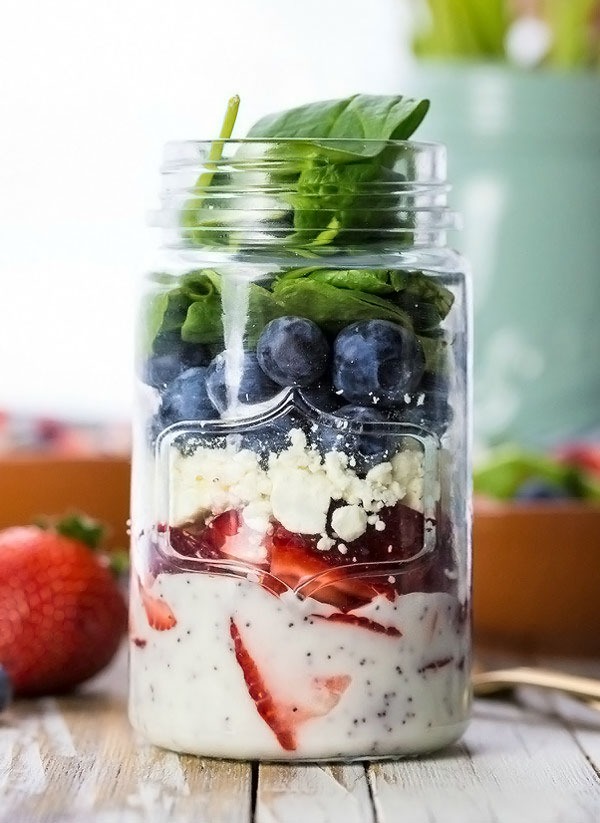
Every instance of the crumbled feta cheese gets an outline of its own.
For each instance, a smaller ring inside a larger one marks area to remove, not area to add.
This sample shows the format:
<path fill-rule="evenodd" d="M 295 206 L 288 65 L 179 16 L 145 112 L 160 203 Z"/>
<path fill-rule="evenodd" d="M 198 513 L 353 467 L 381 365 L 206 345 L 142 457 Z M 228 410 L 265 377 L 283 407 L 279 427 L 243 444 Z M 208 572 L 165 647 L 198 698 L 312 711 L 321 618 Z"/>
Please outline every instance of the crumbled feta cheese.
<path fill-rule="evenodd" d="M 360 536 L 366 531 L 367 525 L 367 515 L 364 509 L 357 505 L 348 505 L 335 509 L 332 515 L 331 521 L 332 527 L 336 534 L 342 539 L 351 542 Z"/>
<path fill-rule="evenodd" d="M 310 447 L 304 432 L 296 427 L 289 434 L 290 445 L 280 452 L 270 454 L 267 469 L 262 467 L 256 454 L 248 449 L 239 449 L 239 443 L 231 441 L 226 448 L 199 448 L 191 455 L 184 456 L 173 450 L 170 484 L 170 522 L 177 524 L 235 509 L 241 510 L 244 522 L 253 530 L 264 534 L 274 517 L 290 531 L 303 534 L 319 534 L 326 539 L 327 516 L 332 500 L 344 503 L 334 514 L 335 521 L 333 527 L 342 540 L 356 540 L 370 524 L 380 532 L 385 525 L 377 515 L 383 508 L 402 502 L 419 511 L 423 510 L 424 488 L 423 454 L 417 449 L 405 449 L 386 461 L 374 466 L 363 479 L 356 474 L 354 457 L 340 451 L 332 451 L 322 456 L 314 446 Z"/>
<path fill-rule="evenodd" d="M 331 549 L 335 544 L 335 540 L 329 537 L 325 534 L 322 534 L 316 545 L 317 549 L 321 551 L 327 551 Z"/>
<path fill-rule="evenodd" d="M 242 518 L 245 524 L 251 529 L 262 534 L 268 531 L 270 525 L 272 509 L 269 501 L 265 500 L 254 500 L 247 504 L 242 511 Z"/>
<path fill-rule="evenodd" d="M 285 528 L 294 533 L 305 534 L 315 534 L 322 533 L 326 527 L 331 488 L 327 478 L 320 474 L 313 473 L 302 468 L 279 470 L 273 480 L 271 499 L 273 515 Z"/>

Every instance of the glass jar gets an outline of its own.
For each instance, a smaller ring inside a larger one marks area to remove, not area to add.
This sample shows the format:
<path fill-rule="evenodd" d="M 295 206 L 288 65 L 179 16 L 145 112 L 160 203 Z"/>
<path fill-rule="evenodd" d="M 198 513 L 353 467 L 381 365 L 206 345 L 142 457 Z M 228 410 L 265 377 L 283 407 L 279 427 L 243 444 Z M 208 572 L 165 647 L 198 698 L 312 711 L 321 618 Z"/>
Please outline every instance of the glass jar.
<path fill-rule="evenodd" d="M 165 252 L 146 282 L 139 321 L 133 474 L 130 711 L 132 725 L 153 743 L 172 750 L 214 757 L 275 760 L 355 759 L 411 755 L 435 750 L 457 739 L 466 727 L 470 702 L 469 290 L 461 257 L 446 247 L 446 232 L 455 222 L 446 205 L 445 152 L 440 145 L 390 141 L 375 148 L 385 158 L 386 178 L 373 181 L 355 157 L 374 154 L 369 141 L 320 140 L 317 160 L 309 158 L 306 141 L 227 141 L 216 144 L 189 142 L 167 146 L 160 224 L 165 231 Z"/>

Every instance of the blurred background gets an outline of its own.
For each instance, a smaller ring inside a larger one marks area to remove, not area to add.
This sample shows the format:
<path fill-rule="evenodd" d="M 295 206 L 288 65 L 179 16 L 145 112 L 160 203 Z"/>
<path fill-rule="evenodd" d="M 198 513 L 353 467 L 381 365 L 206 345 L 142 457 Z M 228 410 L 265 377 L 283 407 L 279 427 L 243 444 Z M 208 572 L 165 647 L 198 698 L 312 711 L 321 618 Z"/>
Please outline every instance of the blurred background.
<path fill-rule="evenodd" d="M 44 5 L 32 0 L 3 0 L 4 23 L 0 31 L 4 115 L 0 138 L 0 269 L 6 287 L 1 326 L 0 448 L 31 443 L 49 447 L 126 449 L 131 387 L 132 324 L 137 282 L 158 239 L 145 225 L 146 211 L 156 205 L 162 145 L 169 139 L 211 137 L 218 127 L 226 98 L 236 91 L 242 96 L 238 135 L 263 113 L 313 99 L 343 96 L 354 92 L 423 94 L 432 98 L 432 110 L 418 136 L 447 143 L 455 206 L 464 214 L 465 230 L 453 243 L 469 257 L 474 274 L 476 443 L 479 448 L 509 441 L 532 447 L 548 447 L 572 438 L 595 439 L 600 424 L 600 323 L 596 320 L 600 304 L 600 106 L 599 83 L 600 4 L 594 0 L 374 0 L 368 6 L 359 1 L 304 0 L 302 7 L 273 0 L 229 0 L 207 5 L 190 0 L 87 3 L 63 0 Z M 63 429 L 62 421 L 77 424 L 77 431 Z M 98 423 L 109 432 L 98 436 Z"/>

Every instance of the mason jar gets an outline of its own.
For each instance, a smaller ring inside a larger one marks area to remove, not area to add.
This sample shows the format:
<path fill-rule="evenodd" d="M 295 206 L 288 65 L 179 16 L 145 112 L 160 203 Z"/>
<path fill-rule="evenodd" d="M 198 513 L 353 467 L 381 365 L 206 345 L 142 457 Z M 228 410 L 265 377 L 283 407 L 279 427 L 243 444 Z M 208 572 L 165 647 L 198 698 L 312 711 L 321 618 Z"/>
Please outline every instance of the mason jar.
<path fill-rule="evenodd" d="M 323 140 L 315 162 L 300 140 L 226 140 L 216 144 L 183 141 L 166 147 L 161 208 L 153 221 L 163 229 L 164 247 L 145 283 L 139 316 L 133 470 L 130 713 L 132 725 L 152 743 L 172 750 L 212 757 L 275 760 L 345 760 L 412 755 L 435 750 L 456 740 L 466 727 L 470 703 L 469 287 L 462 258 L 446 246 L 446 234 L 456 221 L 448 208 L 444 147 L 390 140 L 376 149 L 385 155 L 385 180 L 356 169 L 355 156 L 370 151 L 369 141 Z"/>

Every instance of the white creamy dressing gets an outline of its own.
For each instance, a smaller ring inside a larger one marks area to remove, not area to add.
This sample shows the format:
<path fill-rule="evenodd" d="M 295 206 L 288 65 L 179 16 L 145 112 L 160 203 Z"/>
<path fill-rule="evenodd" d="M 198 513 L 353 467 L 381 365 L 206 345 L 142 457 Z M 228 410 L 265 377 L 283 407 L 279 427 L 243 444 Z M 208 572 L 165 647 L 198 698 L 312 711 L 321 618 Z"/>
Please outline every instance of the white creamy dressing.
<path fill-rule="evenodd" d="M 160 574 L 152 587 L 152 595 L 164 598 L 177 618 L 177 626 L 162 633 L 150 628 L 137 592 L 132 593 L 132 633 L 130 714 L 134 727 L 157 745 L 192 754 L 240 758 L 348 758 L 359 754 L 372 757 L 409 754 L 434 750 L 458 738 L 464 729 L 468 708 L 468 642 L 458 616 L 458 600 L 444 593 L 402 595 L 392 603 L 381 596 L 353 613 L 401 631 L 402 637 L 380 634 L 360 626 L 334 623 L 310 614 L 331 612 L 320 604 L 273 596 L 253 582 L 206 574 Z M 286 752 L 256 708 L 235 655 L 230 632 L 231 617 L 275 704 L 297 707 L 300 719 L 295 729 L 296 749 Z M 332 678 L 343 684 L 343 691 L 330 709 L 322 684 Z"/>

